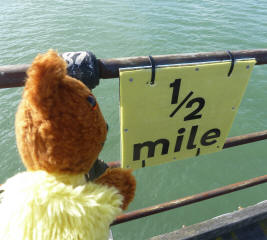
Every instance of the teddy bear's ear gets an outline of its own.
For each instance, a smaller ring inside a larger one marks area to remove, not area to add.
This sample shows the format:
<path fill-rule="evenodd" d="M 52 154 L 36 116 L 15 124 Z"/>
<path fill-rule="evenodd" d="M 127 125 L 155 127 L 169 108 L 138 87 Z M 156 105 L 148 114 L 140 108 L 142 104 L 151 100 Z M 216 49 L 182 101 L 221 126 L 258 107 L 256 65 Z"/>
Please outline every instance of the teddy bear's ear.
<path fill-rule="evenodd" d="M 56 94 L 60 81 L 65 77 L 66 73 L 66 64 L 64 60 L 60 57 L 58 55 L 55 51 L 49 50 L 47 53 L 42 55 L 40 54 L 35 58 L 31 66 L 27 72 L 28 77 L 26 81 L 25 96 L 32 104 L 37 105 L 47 100 L 52 98 L 54 94 Z"/>

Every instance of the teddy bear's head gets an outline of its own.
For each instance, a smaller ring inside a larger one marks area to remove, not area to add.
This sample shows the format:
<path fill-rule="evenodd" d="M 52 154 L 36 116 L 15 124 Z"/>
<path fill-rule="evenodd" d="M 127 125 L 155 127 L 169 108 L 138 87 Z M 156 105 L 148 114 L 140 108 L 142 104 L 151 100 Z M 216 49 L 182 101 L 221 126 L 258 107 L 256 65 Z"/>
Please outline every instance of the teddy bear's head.
<path fill-rule="evenodd" d="M 28 170 L 44 170 L 51 173 L 86 173 L 90 169 L 97 158 L 105 141 L 107 132 L 107 126 L 95 98 L 91 92 L 84 84 L 77 80 L 66 75 L 66 64 L 56 52 L 51 50 L 43 55 L 38 55 L 27 72 L 28 78 L 27 78 L 22 100 L 18 108 L 15 126 L 17 143 L 20 154 L 24 164 Z"/>

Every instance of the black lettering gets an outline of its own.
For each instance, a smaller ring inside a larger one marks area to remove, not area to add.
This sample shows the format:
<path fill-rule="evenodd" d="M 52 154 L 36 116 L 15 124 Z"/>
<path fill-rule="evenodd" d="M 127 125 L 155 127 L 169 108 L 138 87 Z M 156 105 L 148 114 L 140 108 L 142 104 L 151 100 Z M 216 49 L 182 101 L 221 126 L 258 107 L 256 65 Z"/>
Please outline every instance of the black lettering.
<path fill-rule="evenodd" d="M 201 144 L 204 146 L 208 146 L 213 144 L 217 142 L 218 141 L 213 138 L 218 138 L 220 135 L 220 130 L 216 128 L 208 130 L 205 134 L 204 133 L 201 139 Z M 206 140 L 210 140 L 213 139 L 215 140 L 209 141 Z"/>
<path fill-rule="evenodd" d="M 180 151 L 183 139 L 184 136 L 182 135 L 178 135 L 180 136 L 177 136 L 175 147 L 174 152 L 176 152 Z M 180 128 L 178 131 L 179 134 L 181 134 L 185 132 L 185 128 Z"/>
<path fill-rule="evenodd" d="M 193 149 L 197 146 L 194 144 L 195 137 L 197 132 L 198 126 L 199 125 L 194 125 L 196 126 L 192 126 L 190 133 L 189 139 L 187 145 L 187 149 Z"/>
<path fill-rule="evenodd" d="M 178 103 L 179 90 L 180 90 L 181 79 L 175 79 L 175 81 L 169 85 L 171 86 L 169 87 L 173 88 L 173 90 L 171 104 L 175 104 Z"/>
<path fill-rule="evenodd" d="M 198 107 L 184 118 L 184 121 L 192 120 L 201 118 L 202 116 L 202 114 L 197 114 L 201 111 L 205 104 L 205 100 L 202 98 L 195 98 L 193 99 L 187 103 L 186 108 L 190 108 L 192 107 L 194 103 L 198 103 Z"/>
<path fill-rule="evenodd" d="M 159 139 L 154 142 L 152 141 L 147 141 L 143 143 L 140 143 L 134 144 L 133 160 L 136 161 L 136 160 L 140 160 L 141 150 L 143 147 L 147 147 L 148 149 L 148 158 L 150 157 L 154 157 L 156 145 L 161 144 L 162 144 L 162 149 L 161 154 L 163 155 L 168 153 L 169 147 L 169 141 L 166 139 Z"/>

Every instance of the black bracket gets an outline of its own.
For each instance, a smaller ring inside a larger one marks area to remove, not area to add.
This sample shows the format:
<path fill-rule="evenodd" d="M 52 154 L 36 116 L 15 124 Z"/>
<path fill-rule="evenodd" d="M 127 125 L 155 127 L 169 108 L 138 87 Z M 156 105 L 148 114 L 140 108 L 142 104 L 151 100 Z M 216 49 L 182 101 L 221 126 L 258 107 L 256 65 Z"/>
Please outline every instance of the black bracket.
<path fill-rule="evenodd" d="M 227 50 L 227 54 L 229 55 L 231 61 L 231 65 L 228 73 L 228 76 L 229 78 L 232 73 L 234 68 L 235 60 L 236 60 L 234 56 L 231 52 L 232 51 Z"/>
<path fill-rule="evenodd" d="M 150 85 L 153 85 L 155 81 L 155 62 L 152 56 L 149 56 L 149 58 L 151 65 L 152 72 L 151 77 Z"/>
<path fill-rule="evenodd" d="M 91 90 L 96 87 L 99 83 L 99 70 L 98 61 L 96 57 L 92 52 L 88 51 L 84 51 L 80 52 L 66 52 L 61 55 L 62 58 L 68 63 L 67 70 L 68 75 L 77 79 L 81 81 Z"/>
<path fill-rule="evenodd" d="M 145 160 L 142 160 L 142 167 L 143 169 L 146 165 Z"/>

